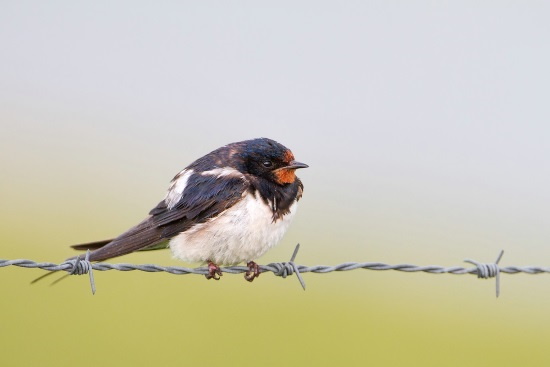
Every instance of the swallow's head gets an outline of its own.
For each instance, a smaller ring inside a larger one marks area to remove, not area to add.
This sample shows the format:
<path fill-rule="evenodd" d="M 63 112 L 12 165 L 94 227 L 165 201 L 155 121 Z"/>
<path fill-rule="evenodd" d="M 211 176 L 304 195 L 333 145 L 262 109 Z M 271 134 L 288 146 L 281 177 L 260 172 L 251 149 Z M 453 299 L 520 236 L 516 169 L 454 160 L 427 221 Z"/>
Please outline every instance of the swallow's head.
<path fill-rule="evenodd" d="M 308 165 L 295 160 L 292 152 L 287 148 L 281 144 L 273 140 L 265 138 L 244 141 L 239 143 L 239 154 L 243 161 L 243 165 L 242 169 L 247 173 L 275 182 L 280 185 L 294 183 L 296 179 L 295 170 L 301 168 L 307 168 Z"/>

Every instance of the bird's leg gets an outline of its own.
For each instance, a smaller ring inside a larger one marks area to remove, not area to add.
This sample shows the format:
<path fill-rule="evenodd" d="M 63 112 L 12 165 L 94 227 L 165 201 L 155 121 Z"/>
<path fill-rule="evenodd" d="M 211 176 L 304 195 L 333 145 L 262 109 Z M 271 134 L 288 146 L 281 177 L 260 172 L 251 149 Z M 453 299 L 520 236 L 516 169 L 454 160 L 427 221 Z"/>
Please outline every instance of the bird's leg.
<path fill-rule="evenodd" d="M 219 280 L 221 275 L 223 275 L 221 270 L 219 266 L 212 262 L 213 261 L 207 260 L 208 266 L 208 274 L 205 275 L 206 279 L 212 279 Z"/>
<path fill-rule="evenodd" d="M 245 279 L 250 282 L 251 282 L 260 275 L 260 269 L 258 263 L 257 265 L 254 261 L 250 261 L 246 264 L 249 269 L 245 274 Z"/>

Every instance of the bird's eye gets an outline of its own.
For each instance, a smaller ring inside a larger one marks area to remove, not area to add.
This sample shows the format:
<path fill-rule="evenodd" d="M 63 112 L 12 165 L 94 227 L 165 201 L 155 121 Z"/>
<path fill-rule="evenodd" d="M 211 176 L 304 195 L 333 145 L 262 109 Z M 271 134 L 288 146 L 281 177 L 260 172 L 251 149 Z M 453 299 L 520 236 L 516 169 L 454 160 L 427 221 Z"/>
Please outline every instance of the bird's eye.
<path fill-rule="evenodd" d="M 271 161 L 267 160 L 265 161 L 262 162 L 262 163 L 264 167 L 269 168 L 273 166 L 273 163 Z"/>

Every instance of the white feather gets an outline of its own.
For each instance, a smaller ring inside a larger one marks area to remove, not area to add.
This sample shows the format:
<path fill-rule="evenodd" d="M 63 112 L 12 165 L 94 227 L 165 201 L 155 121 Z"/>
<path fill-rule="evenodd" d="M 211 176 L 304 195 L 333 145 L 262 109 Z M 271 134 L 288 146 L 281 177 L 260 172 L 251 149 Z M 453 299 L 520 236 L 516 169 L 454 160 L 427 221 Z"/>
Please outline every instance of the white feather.
<path fill-rule="evenodd" d="M 256 195 L 245 193 L 241 201 L 205 223 L 199 224 L 171 239 L 170 247 L 174 257 L 189 262 L 203 262 L 210 260 L 217 264 L 224 264 L 229 265 L 253 260 L 258 258 L 280 241 L 288 228 L 297 208 L 297 202 L 293 203 L 289 213 L 274 221 L 270 203 L 266 204 L 256 191 Z"/>
<path fill-rule="evenodd" d="M 165 198 L 165 202 L 169 209 L 173 208 L 178 202 L 181 198 L 184 191 L 187 185 L 189 177 L 195 172 L 192 169 L 188 170 L 183 169 L 171 183 Z"/>
<path fill-rule="evenodd" d="M 221 168 L 217 168 L 207 171 L 201 172 L 201 175 L 205 176 L 208 175 L 215 176 L 218 178 L 227 176 L 240 177 L 244 179 L 244 175 L 242 173 L 235 169 L 231 167 L 225 167 Z"/>

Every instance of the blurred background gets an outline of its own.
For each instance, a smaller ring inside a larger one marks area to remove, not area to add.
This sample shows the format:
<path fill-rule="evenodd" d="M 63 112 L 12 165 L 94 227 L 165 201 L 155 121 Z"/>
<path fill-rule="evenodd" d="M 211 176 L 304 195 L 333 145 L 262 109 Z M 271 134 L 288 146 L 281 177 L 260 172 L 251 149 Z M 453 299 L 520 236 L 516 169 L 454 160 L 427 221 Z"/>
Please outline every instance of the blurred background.
<path fill-rule="evenodd" d="M 281 244 L 258 261 L 262 264 L 288 260 L 296 243 L 302 244 L 298 264 L 336 264 L 347 261 L 462 266 L 465 257 L 492 263 L 501 249 L 506 250 L 500 265 L 550 265 L 550 171 L 547 166 L 550 153 L 550 42 L 550 10 L 547 2 L 318 1 L 84 2 L 1 1 L 0 6 L 0 258 L 58 262 L 75 254 L 68 245 L 113 237 L 140 221 L 163 197 L 170 179 L 191 161 L 226 143 L 262 136 L 272 138 L 292 149 L 297 159 L 311 166 L 298 172 L 306 187 L 297 217 Z M 308 290 L 304 292 L 295 277 L 284 279 L 266 273 L 250 285 L 239 276 L 226 274 L 218 283 L 201 277 L 133 272 L 95 272 L 97 294 L 91 295 L 87 277 L 71 277 L 51 287 L 58 274 L 34 285 L 28 283 L 45 272 L 12 267 L 0 269 L 0 348 L 4 365 L 116 365 L 127 366 L 207 363 L 211 365 L 384 365 L 445 366 L 548 365 L 550 275 L 502 275 L 501 298 L 494 299 L 494 280 L 476 280 L 476 276 L 364 271 L 304 275 Z M 128 255 L 113 262 L 192 266 L 172 260 L 169 250 Z"/>

